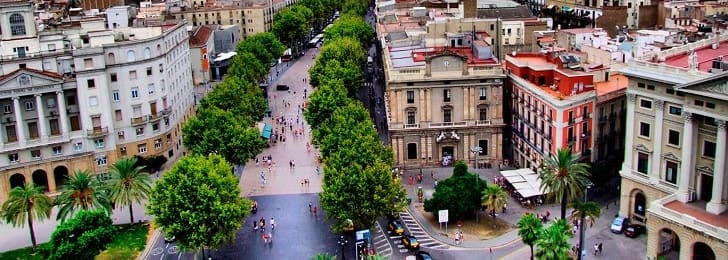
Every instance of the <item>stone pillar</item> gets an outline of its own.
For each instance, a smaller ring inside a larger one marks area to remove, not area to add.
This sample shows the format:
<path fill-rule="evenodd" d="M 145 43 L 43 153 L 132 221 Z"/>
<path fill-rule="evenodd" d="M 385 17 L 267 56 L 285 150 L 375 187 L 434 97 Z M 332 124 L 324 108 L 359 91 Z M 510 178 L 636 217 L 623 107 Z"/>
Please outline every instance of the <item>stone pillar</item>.
<path fill-rule="evenodd" d="M 469 98 L 471 88 L 467 87 L 466 87 L 464 88 L 463 89 L 463 96 L 464 100 L 463 107 L 463 120 L 467 120 L 470 119 L 470 108 L 472 105 Z"/>
<path fill-rule="evenodd" d="M 661 155 L 661 149 L 663 144 L 662 142 L 663 124 L 664 104 L 663 100 L 656 99 L 654 101 L 656 110 L 654 126 L 655 126 L 655 130 L 653 132 L 653 136 L 651 136 L 653 145 L 652 149 L 653 149 L 651 161 L 651 165 L 649 173 L 649 181 L 651 184 L 655 184 L 659 183 L 660 178 L 661 174 L 661 162 L 662 164 Z"/>
<path fill-rule="evenodd" d="M 65 96 L 63 92 L 64 91 L 56 91 L 58 103 L 57 108 L 58 106 L 58 112 L 60 116 L 60 129 L 63 136 L 66 137 L 69 135 L 70 129 L 68 121 L 67 109 L 66 105 Z"/>
<path fill-rule="evenodd" d="M 716 214 L 720 214 L 728 208 L 726 204 L 723 204 L 725 180 L 726 168 L 725 169 L 726 155 L 726 122 L 722 120 L 717 120 L 716 154 L 715 155 L 714 164 L 712 194 L 711 200 L 707 205 L 706 210 L 711 213 Z"/>
<path fill-rule="evenodd" d="M 23 145 L 25 145 L 26 141 L 26 129 L 25 122 L 22 116 L 20 103 L 19 102 L 20 97 L 17 96 L 12 98 L 14 107 L 14 112 L 16 123 L 17 134 L 18 144 Z"/>
<path fill-rule="evenodd" d="M 634 122 L 635 105 L 636 95 L 632 93 L 627 93 L 627 101 L 626 128 L 624 154 L 624 159 L 622 167 L 622 171 L 621 176 L 632 171 L 632 164 L 634 160 L 633 152 L 634 148 Z"/>
<path fill-rule="evenodd" d="M 689 185 L 694 167 L 694 160 L 695 154 L 694 154 L 695 126 L 693 120 L 693 116 L 691 113 L 683 111 L 684 122 L 684 126 L 682 138 L 682 155 L 681 153 L 682 161 L 680 167 L 681 170 L 678 181 L 678 188 L 677 197 L 679 201 L 685 203 L 689 201 Z"/>
<path fill-rule="evenodd" d="M 433 90 L 431 88 L 428 92 L 428 90 L 425 90 L 425 95 L 426 115 L 426 121 L 431 122 L 432 120 L 432 94 Z"/>
<path fill-rule="evenodd" d="M 425 97 L 425 93 L 424 89 L 420 89 L 418 92 L 418 100 L 419 106 L 418 106 L 419 122 L 417 123 L 421 123 L 421 122 L 426 120 L 426 114 Z"/>
<path fill-rule="evenodd" d="M 42 94 L 37 94 L 35 95 L 37 111 L 38 119 L 38 126 L 40 129 L 40 133 L 41 139 L 47 139 L 48 135 L 47 120 L 45 116 L 44 109 L 42 101 Z"/>

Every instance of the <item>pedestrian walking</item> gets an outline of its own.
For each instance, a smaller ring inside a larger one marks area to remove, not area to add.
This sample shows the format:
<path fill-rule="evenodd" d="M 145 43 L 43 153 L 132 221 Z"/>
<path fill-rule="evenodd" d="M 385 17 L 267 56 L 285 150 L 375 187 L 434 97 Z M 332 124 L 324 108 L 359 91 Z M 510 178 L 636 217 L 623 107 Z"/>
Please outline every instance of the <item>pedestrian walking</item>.
<path fill-rule="evenodd" d="M 275 228 L 275 222 L 274 218 L 271 217 L 270 222 L 271 226 L 271 230 L 272 232 Z"/>
<path fill-rule="evenodd" d="M 316 215 L 317 215 L 317 208 L 318 210 L 317 206 L 314 206 L 313 210 L 313 214 Z"/>
<path fill-rule="evenodd" d="M 308 206 L 309 208 L 309 212 L 312 212 L 312 202 L 309 202 Z"/>
<path fill-rule="evenodd" d="M 455 234 L 455 238 L 454 236 L 455 241 L 455 245 L 459 245 L 460 237 L 459 233 L 456 230 Z"/>
<path fill-rule="evenodd" d="M 594 249 L 594 253 L 595 257 L 599 252 L 599 249 L 598 244 L 595 243 L 593 247 Z"/>
<path fill-rule="evenodd" d="M 598 245 L 598 250 L 600 254 L 603 252 L 603 249 L 601 241 Z"/>

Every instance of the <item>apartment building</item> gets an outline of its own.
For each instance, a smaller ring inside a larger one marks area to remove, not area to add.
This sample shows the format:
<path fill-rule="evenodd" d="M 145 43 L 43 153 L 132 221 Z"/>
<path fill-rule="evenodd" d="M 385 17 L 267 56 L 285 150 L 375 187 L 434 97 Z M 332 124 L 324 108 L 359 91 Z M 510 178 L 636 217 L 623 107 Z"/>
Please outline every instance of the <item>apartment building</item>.
<path fill-rule="evenodd" d="M 190 48 L 191 67 L 193 82 L 194 85 L 199 85 L 208 83 L 211 79 L 211 61 L 213 61 L 212 55 L 219 52 L 215 49 L 214 33 L 217 26 L 202 25 L 195 28 L 189 32 L 190 36 L 189 40 Z"/>
<path fill-rule="evenodd" d="M 610 69 L 601 64 L 583 64 L 579 57 L 561 49 L 554 48 L 545 54 L 541 53 L 508 55 L 504 61 L 508 77 L 506 89 L 511 94 L 508 98 L 512 119 L 507 120 L 511 123 L 513 160 L 517 166 L 534 169 L 540 166 L 544 160 L 562 148 L 568 148 L 583 161 L 588 162 L 607 161 L 616 158 L 622 147 L 623 139 L 620 133 L 624 123 L 620 120 L 624 115 L 624 91 L 628 81 L 623 75 L 610 75 Z"/>
<path fill-rule="evenodd" d="M 37 30 L 48 27 L 35 25 L 33 6 L 28 1 L 0 1 L 0 45 L 0 83 L 3 90 L 0 94 L 0 104 L 3 108 L 0 131 L 0 202 L 6 199 L 10 189 L 31 181 L 46 188 L 49 193 L 55 193 L 67 176 L 77 170 L 87 169 L 102 176 L 116 160 L 123 157 L 161 155 L 173 160 L 184 152 L 181 143 L 181 125 L 194 111 L 192 80 L 190 65 L 188 37 L 184 23 L 155 27 L 106 29 L 104 18 L 87 17 L 59 29 Z"/>
<path fill-rule="evenodd" d="M 661 52 L 655 56 L 630 62 L 622 71 L 629 79 L 627 94 L 626 149 L 621 174 L 622 178 L 619 214 L 630 218 L 631 222 L 646 225 L 648 230 L 647 257 L 653 259 L 663 256 L 669 259 L 728 259 L 728 225 L 726 168 L 726 121 L 728 117 L 728 92 L 726 85 L 728 64 L 721 58 L 728 54 L 728 37 L 722 36 L 687 44 Z"/>

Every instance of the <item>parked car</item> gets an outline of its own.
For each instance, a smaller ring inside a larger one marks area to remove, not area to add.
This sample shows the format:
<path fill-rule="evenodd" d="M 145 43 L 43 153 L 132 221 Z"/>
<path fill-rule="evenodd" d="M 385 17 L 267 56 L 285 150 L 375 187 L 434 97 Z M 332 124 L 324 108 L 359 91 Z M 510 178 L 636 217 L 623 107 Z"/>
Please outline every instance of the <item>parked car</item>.
<path fill-rule="evenodd" d="M 276 90 L 281 91 L 286 91 L 290 89 L 290 87 L 288 85 L 280 84 L 276 86 Z"/>
<path fill-rule="evenodd" d="M 622 233 L 629 223 L 628 219 L 624 217 L 619 217 L 618 215 L 613 221 L 610 227 L 610 230 L 614 233 L 618 233 L 616 234 Z"/>
<path fill-rule="evenodd" d="M 415 236 L 408 234 L 402 236 L 401 240 L 402 246 L 403 244 L 405 248 L 413 250 L 418 250 L 419 248 L 419 243 Z"/>
<path fill-rule="evenodd" d="M 389 222 L 388 226 L 388 230 L 394 234 L 398 235 L 402 235 L 403 234 L 405 230 L 404 230 L 403 226 L 400 221 L 396 220 L 393 220 Z"/>
<path fill-rule="evenodd" d="M 634 238 L 645 232 L 646 230 L 645 226 L 636 224 L 630 224 L 624 231 L 624 235 L 631 238 Z"/>
<path fill-rule="evenodd" d="M 416 251 L 415 254 L 416 260 L 433 260 L 432 256 L 427 252 L 423 251 Z"/>

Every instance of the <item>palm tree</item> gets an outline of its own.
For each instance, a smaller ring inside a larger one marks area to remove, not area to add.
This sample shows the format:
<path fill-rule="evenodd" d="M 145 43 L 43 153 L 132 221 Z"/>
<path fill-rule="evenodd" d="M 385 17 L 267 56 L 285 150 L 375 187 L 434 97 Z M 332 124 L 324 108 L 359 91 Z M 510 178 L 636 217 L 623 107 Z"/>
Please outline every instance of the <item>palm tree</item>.
<path fill-rule="evenodd" d="M 569 216 L 569 221 L 572 223 L 583 218 L 584 220 L 590 224 L 590 228 L 594 224 L 595 220 L 601 215 L 601 209 L 599 203 L 589 201 L 587 202 L 576 200 L 570 203 L 570 207 L 572 208 L 572 212 Z"/>
<path fill-rule="evenodd" d="M 507 196 L 506 192 L 501 189 L 501 187 L 495 184 L 490 185 L 486 185 L 486 188 L 482 192 L 482 206 L 486 207 L 490 210 L 494 219 L 496 216 L 495 214 L 497 209 L 502 210 L 507 200 Z"/>
<path fill-rule="evenodd" d="M 111 204 L 107 187 L 87 170 L 77 170 L 68 178 L 66 182 L 61 188 L 61 193 L 56 199 L 55 204 L 60 206 L 57 218 L 57 220 L 63 221 L 69 217 L 75 212 L 80 210 L 97 209 L 103 209 L 110 213 L 111 209 Z"/>
<path fill-rule="evenodd" d="M 10 223 L 15 227 L 24 225 L 26 221 L 29 227 L 31 240 L 33 248 L 34 253 L 37 247 L 33 224 L 34 220 L 40 220 L 49 219 L 53 205 L 52 201 L 45 193 L 44 187 L 40 186 L 36 186 L 32 183 L 27 183 L 23 186 L 14 188 L 10 191 L 8 199 L 3 204 L 0 213 L 5 222 Z"/>
<path fill-rule="evenodd" d="M 525 213 L 519 220 L 517 224 L 518 230 L 518 234 L 521 238 L 523 242 L 529 246 L 531 250 L 531 260 L 533 260 L 534 252 L 533 247 L 538 238 L 538 235 L 542 228 L 542 221 L 533 214 L 531 213 Z"/>
<path fill-rule="evenodd" d="M 547 259 L 562 260 L 570 259 L 569 251 L 571 246 L 568 242 L 570 232 L 568 230 L 568 226 L 565 221 L 565 220 L 561 219 L 549 227 L 541 230 L 536 241 L 536 245 L 538 248 L 536 251 L 536 257 L 539 259 Z"/>
<path fill-rule="evenodd" d="M 148 174 L 144 171 L 144 166 L 135 166 L 137 162 L 137 158 L 133 157 L 131 158 L 124 158 L 118 161 L 111 166 L 111 178 L 106 182 L 111 191 L 111 199 L 114 204 L 121 207 L 128 206 L 130 218 L 130 223 L 133 224 L 134 222 L 132 207 L 132 203 L 140 203 L 146 199 L 151 190 L 151 180 Z"/>
<path fill-rule="evenodd" d="M 590 165 L 578 162 L 578 158 L 574 156 L 569 148 L 563 148 L 558 150 L 556 156 L 552 156 L 545 161 L 539 172 L 539 176 L 542 181 L 540 189 L 543 191 L 548 192 L 549 196 L 556 198 L 560 198 L 561 202 L 561 217 L 563 220 L 566 216 L 566 208 L 568 200 L 574 199 L 583 191 L 588 181 L 587 177 L 591 175 L 588 171 Z"/>

